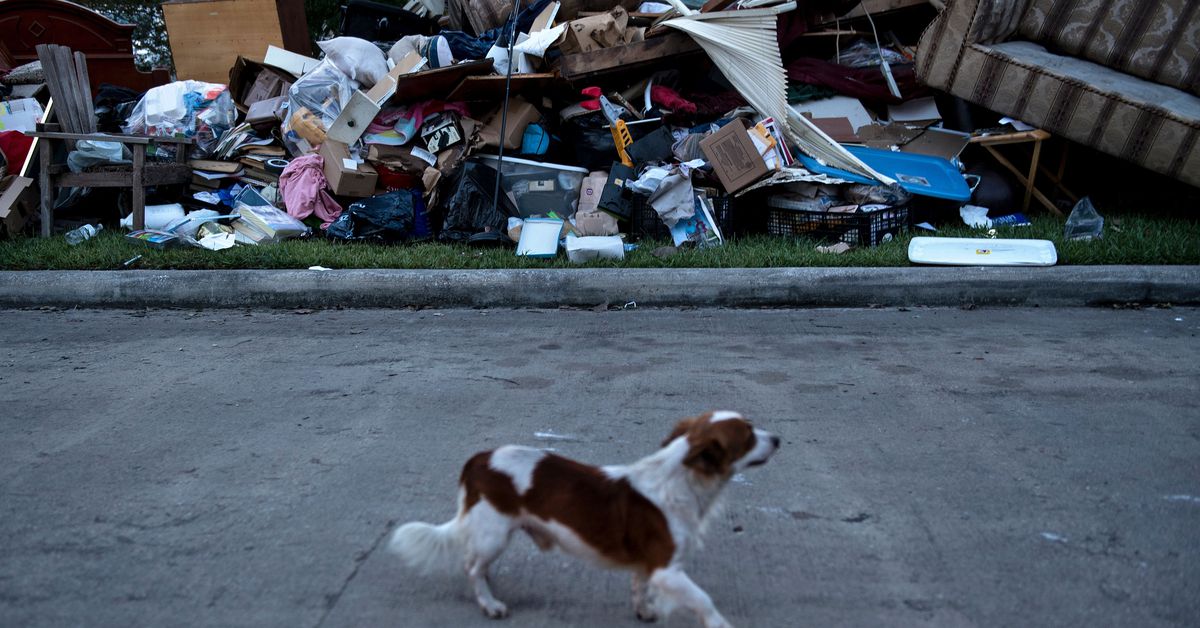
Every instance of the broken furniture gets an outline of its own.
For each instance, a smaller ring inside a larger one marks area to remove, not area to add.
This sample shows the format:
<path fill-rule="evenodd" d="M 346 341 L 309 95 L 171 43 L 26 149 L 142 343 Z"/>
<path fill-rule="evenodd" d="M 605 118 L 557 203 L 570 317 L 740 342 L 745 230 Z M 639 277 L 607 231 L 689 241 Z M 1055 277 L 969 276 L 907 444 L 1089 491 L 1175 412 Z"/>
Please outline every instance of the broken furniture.
<path fill-rule="evenodd" d="M 156 69 L 151 72 L 140 72 L 135 68 L 132 38 L 133 26 L 115 22 L 94 11 L 64 0 L 0 0 L 0 41 L 4 42 L 15 66 L 38 60 L 36 46 L 43 44 L 62 44 L 87 55 L 90 59 L 90 88 L 95 91 L 101 83 L 110 83 L 141 91 L 170 82 L 168 70 Z"/>
<path fill-rule="evenodd" d="M 66 133 L 56 131 L 58 125 L 46 125 L 47 130 L 27 134 L 42 141 L 40 182 L 41 188 L 41 236 L 48 237 L 52 234 L 54 208 L 58 188 L 80 187 L 101 188 L 130 188 L 132 193 L 133 230 L 145 229 L 145 188 L 154 186 L 189 183 L 192 178 L 191 168 L 185 163 L 186 154 L 192 143 L 191 138 L 151 137 L 89 133 Z M 132 154 L 132 165 L 101 166 L 102 171 L 73 173 L 65 163 L 53 163 L 53 156 L 59 142 L 66 142 L 70 145 L 80 140 L 116 142 L 129 146 Z M 172 144 L 176 160 L 172 163 L 146 163 L 147 147 L 158 144 Z"/>
<path fill-rule="evenodd" d="M 1196 28 L 1195 0 L 1163 0 L 1136 2 L 1110 2 L 1103 0 L 952 0 L 923 33 L 916 58 L 918 77 L 928 85 L 1065 138 L 1200 187 L 1200 83 L 1196 79 L 1196 68 L 1200 66 L 1200 28 Z"/>
<path fill-rule="evenodd" d="M 185 183 L 191 180 L 191 169 L 184 163 L 187 151 L 193 141 L 189 138 L 157 138 L 96 133 L 96 120 L 88 78 L 90 62 L 85 55 L 62 46 L 41 44 L 36 48 L 55 107 L 54 111 L 58 124 L 41 125 L 39 132 L 26 133 L 40 143 L 41 235 L 46 238 L 52 233 L 54 205 L 57 199 L 57 188 L 72 187 L 107 187 L 130 188 L 132 192 L 132 208 L 134 229 L 143 229 L 145 222 L 145 188 L 158 185 Z M 101 171 L 71 172 L 66 164 L 53 164 L 58 143 L 64 141 L 68 152 L 79 141 L 117 142 L 131 147 L 132 163 L 128 166 L 121 164 L 93 167 Z M 147 146 L 159 143 L 176 145 L 169 151 L 174 153 L 175 163 L 145 163 Z"/>
<path fill-rule="evenodd" d="M 1025 191 L 1022 207 L 1022 212 L 1028 212 L 1033 196 L 1052 213 L 1062 216 L 1061 212 L 1048 197 L 1034 186 L 1039 171 L 1075 204 L 1080 198 L 1062 185 L 1062 179 L 1065 171 L 1067 147 L 1063 147 L 1056 174 L 1048 171 L 1040 163 L 1043 142 L 1051 138 L 1051 134 L 1041 129 L 1035 129 L 1030 131 L 973 136 L 968 143 L 984 147 L 998 163 L 1011 172 L 1024 187 Z M 1028 170 L 1024 173 L 996 148 L 1002 145 L 1025 144 L 1032 143 L 1032 153 Z"/>
<path fill-rule="evenodd" d="M 161 4 L 178 77 L 212 83 L 225 83 L 229 77 L 229 71 L 239 56 L 262 60 L 262 51 L 271 45 L 308 56 L 312 51 L 303 0 L 178 0 Z"/>

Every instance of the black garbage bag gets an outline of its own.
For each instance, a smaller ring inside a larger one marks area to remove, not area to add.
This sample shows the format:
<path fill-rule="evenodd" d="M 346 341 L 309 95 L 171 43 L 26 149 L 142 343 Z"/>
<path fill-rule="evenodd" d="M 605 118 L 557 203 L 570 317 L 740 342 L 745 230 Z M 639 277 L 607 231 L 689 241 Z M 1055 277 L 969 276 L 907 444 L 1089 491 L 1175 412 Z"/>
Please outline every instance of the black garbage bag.
<path fill-rule="evenodd" d="M 422 195 L 417 190 L 397 190 L 364 199 L 352 204 L 326 231 L 327 237 L 337 240 L 394 243 L 428 239 L 431 235 Z"/>
<path fill-rule="evenodd" d="M 97 119 L 97 130 L 101 132 L 122 133 L 122 126 L 132 113 L 144 93 L 107 83 L 101 83 L 94 98 L 94 106 Z"/>
<path fill-rule="evenodd" d="M 508 218 L 520 215 L 515 205 L 507 194 L 501 189 L 499 203 L 494 206 L 495 185 L 498 174 L 494 168 L 474 161 L 466 161 L 461 169 L 457 178 L 452 184 L 452 194 L 446 203 L 446 214 L 438 239 L 446 242 L 483 243 L 510 242 L 506 235 Z"/>

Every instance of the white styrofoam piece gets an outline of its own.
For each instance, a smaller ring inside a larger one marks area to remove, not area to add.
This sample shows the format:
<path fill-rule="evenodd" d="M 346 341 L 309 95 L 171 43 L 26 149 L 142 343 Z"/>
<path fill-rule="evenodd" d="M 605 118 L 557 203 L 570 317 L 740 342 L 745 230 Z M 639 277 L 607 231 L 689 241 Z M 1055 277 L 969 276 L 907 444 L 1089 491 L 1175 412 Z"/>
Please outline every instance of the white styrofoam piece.
<path fill-rule="evenodd" d="M 966 266 L 1054 266 L 1057 262 L 1057 253 L 1053 243 L 1047 240 L 931 237 L 915 237 L 910 241 L 908 252 L 910 262 L 921 264 Z"/>

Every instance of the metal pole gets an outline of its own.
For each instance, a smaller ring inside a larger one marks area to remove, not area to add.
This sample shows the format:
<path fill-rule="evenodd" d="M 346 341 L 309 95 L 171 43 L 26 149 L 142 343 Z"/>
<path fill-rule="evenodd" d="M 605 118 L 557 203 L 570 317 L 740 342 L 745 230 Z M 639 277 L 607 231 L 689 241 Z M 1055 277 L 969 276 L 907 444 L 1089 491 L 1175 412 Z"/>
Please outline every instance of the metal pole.
<path fill-rule="evenodd" d="M 509 99 L 510 95 L 511 79 L 513 72 L 513 47 L 514 47 L 521 0 L 515 0 L 510 17 L 510 27 L 508 45 L 508 64 L 506 76 L 504 100 L 502 106 L 502 117 L 499 138 L 499 146 L 497 166 L 497 174 L 493 198 L 493 212 L 498 211 L 498 204 L 503 174 L 503 161 Z"/>

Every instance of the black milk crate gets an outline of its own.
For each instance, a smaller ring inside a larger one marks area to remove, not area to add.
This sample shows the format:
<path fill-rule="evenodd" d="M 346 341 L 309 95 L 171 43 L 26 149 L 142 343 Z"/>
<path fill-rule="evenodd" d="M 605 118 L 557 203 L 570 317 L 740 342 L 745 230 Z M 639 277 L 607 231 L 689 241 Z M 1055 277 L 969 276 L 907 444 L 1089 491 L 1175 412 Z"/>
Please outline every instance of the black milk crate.
<path fill-rule="evenodd" d="M 648 202 L 648 195 L 636 194 L 634 198 L 630 221 L 630 235 L 635 239 L 672 240 L 670 230 L 662 221 L 655 210 Z M 728 239 L 734 235 L 734 197 L 727 195 L 709 196 L 708 199 L 712 205 L 712 213 L 723 238 Z"/>
<path fill-rule="evenodd" d="M 828 241 L 840 241 L 857 246 L 875 246 L 907 230 L 909 226 L 909 211 L 907 206 L 884 208 L 869 212 L 844 213 L 836 212 L 823 212 L 769 207 L 767 215 L 767 232 L 772 235 L 797 237 L 801 236 Z"/>

